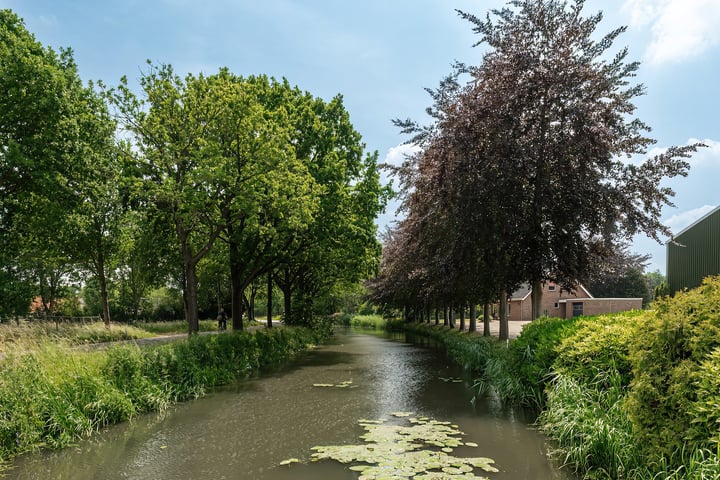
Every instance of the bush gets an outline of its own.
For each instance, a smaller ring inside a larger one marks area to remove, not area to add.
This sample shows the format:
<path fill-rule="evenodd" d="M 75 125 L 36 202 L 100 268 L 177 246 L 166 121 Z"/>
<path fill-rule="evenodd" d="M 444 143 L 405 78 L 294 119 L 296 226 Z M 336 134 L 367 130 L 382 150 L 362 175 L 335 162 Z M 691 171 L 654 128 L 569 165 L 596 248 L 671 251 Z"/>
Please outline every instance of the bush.
<path fill-rule="evenodd" d="M 717 360 L 716 352 L 720 344 L 720 277 L 706 279 L 700 287 L 691 291 L 678 293 L 673 299 L 667 298 L 655 302 L 656 314 L 648 318 L 642 325 L 642 334 L 635 336 L 631 348 L 631 358 L 634 377 L 628 403 L 628 410 L 634 424 L 637 438 L 649 453 L 659 454 L 670 457 L 684 451 L 689 452 L 714 446 L 718 436 L 718 419 L 720 412 L 707 410 L 718 398 L 717 390 L 712 393 L 717 384 L 703 369 L 714 370 Z M 673 458 L 674 464 L 681 464 L 685 459 Z"/>
<path fill-rule="evenodd" d="M 509 367 L 517 376 L 520 387 L 523 391 L 523 402 L 532 407 L 539 409 L 543 407 L 545 402 L 544 392 L 546 386 L 551 379 L 552 367 L 558 355 L 557 348 L 564 339 L 572 335 L 582 324 L 582 320 L 575 318 L 567 319 L 543 317 L 532 322 L 524 327 L 519 337 L 510 344 Z"/>
<path fill-rule="evenodd" d="M 351 325 L 358 328 L 380 330 L 384 329 L 386 321 L 381 315 L 368 314 L 366 315 L 356 315 L 352 317 L 351 321 Z"/>
<path fill-rule="evenodd" d="M 642 310 L 624 313 L 589 317 L 578 323 L 575 332 L 563 339 L 555 350 L 557 356 L 553 364 L 553 369 L 587 385 L 595 387 L 606 378 L 605 388 L 611 388 L 616 381 L 625 388 L 630 383 L 632 376 L 632 365 L 630 359 L 630 347 L 635 336 L 639 334 L 640 315 L 645 315 Z"/>

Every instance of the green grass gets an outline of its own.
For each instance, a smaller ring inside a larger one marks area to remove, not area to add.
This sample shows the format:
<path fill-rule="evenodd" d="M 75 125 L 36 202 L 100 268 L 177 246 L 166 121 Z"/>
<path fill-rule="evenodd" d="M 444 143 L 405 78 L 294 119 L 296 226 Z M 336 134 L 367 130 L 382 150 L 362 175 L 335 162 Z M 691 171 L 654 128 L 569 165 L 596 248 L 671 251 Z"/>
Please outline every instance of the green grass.
<path fill-rule="evenodd" d="M 388 327 L 431 338 L 446 348 L 449 359 L 473 372 L 478 396 L 493 391 L 504 403 L 529 405 L 538 411 L 537 427 L 553 440 L 555 456 L 582 479 L 674 480 L 720 479 L 720 433 L 718 429 L 720 412 L 720 329 L 720 281 L 705 283 L 698 300 L 685 295 L 661 305 L 655 310 L 569 319 L 542 318 L 526 326 L 521 335 L 506 348 L 503 343 L 439 326 L 393 322 Z M 674 402 L 673 418 L 649 403 L 679 393 L 683 402 Z M 684 437 L 674 436 L 675 429 L 668 428 L 652 436 L 653 428 L 670 422 L 684 432 Z M 666 452 L 651 448 L 654 444 L 670 444 L 675 441 L 675 446 Z M 668 368 L 678 368 L 675 376 L 667 374 Z M 637 422 L 638 411 L 642 411 L 644 423 Z M 649 386 L 661 386 L 648 395 Z M 645 402 L 639 410 L 639 399 Z"/>
<path fill-rule="evenodd" d="M 103 322 L 98 322 L 82 324 L 60 324 L 36 322 L 21 322 L 20 325 L 10 324 L 0 324 L 0 353 L 6 354 L 15 351 L 24 351 L 37 349 L 39 344 L 56 343 L 68 345 L 77 345 L 137 339 L 152 337 L 153 334 L 138 328 L 122 324 L 111 324 L 108 329 Z"/>
<path fill-rule="evenodd" d="M 351 318 L 350 322 L 351 326 L 358 328 L 366 329 L 379 330 L 383 330 L 386 324 L 386 320 L 380 315 L 356 315 Z"/>
<path fill-rule="evenodd" d="M 174 334 L 188 333 L 188 322 L 184 320 L 177 320 L 175 321 L 141 322 L 136 324 L 137 328 L 155 335 Z M 199 320 L 199 332 L 216 331 L 218 326 L 216 320 Z"/>
<path fill-rule="evenodd" d="M 105 426 L 127 420 L 140 413 L 163 410 L 172 403 L 202 396 L 208 389 L 243 377 L 263 366 L 277 363 L 326 339 L 330 332 L 330 328 L 284 328 L 266 330 L 198 336 L 174 343 L 142 347 L 132 344 L 116 345 L 104 350 L 85 351 L 49 338 L 34 341 L 31 349 L 15 349 L 5 354 L 0 362 L 0 466 L 17 454 L 43 447 L 58 448 L 69 445 Z"/>

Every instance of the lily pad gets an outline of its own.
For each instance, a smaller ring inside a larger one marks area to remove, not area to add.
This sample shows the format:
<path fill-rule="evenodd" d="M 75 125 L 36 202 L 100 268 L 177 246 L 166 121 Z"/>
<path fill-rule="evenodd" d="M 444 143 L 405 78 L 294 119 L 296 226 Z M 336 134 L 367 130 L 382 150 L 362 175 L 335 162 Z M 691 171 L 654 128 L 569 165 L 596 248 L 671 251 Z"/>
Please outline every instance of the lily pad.
<path fill-rule="evenodd" d="M 480 480 L 485 478 L 474 475 L 475 468 L 488 472 L 496 472 L 492 459 L 481 457 L 465 458 L 450 455 L 455 447 L 474 443 L 461 441 L 462 434 L 457 425 L 424 417 L 414 418 L 412 412 L 394 412 L 392 416 L 403 420 L 405 424 L 388 423 L 384 420 L 371 420 L 363 419 L 358 422 L 366 431 L 360 438 L 366 443 L 356 445 L 318 446 L 311 448 L 316 452 L 312 454 L 312 461 L 334 460 L 348 465 L 351 470 L 361 472 L 359 480 L 402 480 L 406 479 L 425 480 Z"/>
<path fill-rule="evenodd" d="M 286 460 L 281 461 L 279 465 L 283 466 L 292 464 L 293 463 L 299 463 L 299 459 L 295 458 L 291 458 Z"/>

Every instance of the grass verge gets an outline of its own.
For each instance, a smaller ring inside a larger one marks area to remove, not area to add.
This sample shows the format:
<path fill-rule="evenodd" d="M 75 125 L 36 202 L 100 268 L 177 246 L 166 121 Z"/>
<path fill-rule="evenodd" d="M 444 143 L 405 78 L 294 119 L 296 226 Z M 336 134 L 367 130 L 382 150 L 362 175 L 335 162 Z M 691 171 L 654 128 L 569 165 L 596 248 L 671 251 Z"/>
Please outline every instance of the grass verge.
<path fill-rule="evenodd" d="M 117 345 L 101 351 L 81 351 L 50 340 L 36 342 L 33 349 L 8 353 L 0 362 L 0 464 L 21 453 L 43 447 L 58 448 L 64 447 L 104 426 L 125 421 L 140 413 L 163 410 L 172 403 L 202 396 L 208 389 L 243 377 L 265 365 L 274 364 L 325 340 L 330 333 L 330 327 L 312 329 L 296 327 L 216 335 L 194 336 L 185 341 L 142 348 L 134 344 Z"/>

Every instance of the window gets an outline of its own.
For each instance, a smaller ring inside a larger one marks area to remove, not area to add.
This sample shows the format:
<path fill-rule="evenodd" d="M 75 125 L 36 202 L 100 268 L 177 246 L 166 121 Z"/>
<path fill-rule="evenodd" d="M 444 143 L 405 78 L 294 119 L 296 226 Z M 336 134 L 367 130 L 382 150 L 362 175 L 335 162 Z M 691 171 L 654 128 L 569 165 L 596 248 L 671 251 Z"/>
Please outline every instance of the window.
<path fill-rule="evenodd" d="M 552 292 L 556 290 L 556 285 L 548 285 L 548 291 L 551 291 Z"/>
<path fill-rule="evenodd" d="M 554 307 L 555 309 L 559 308 L 559 303 L 557 302 L 554 303 Z"/>
<path fill-rule="evenodd" d="M 579 316 L 583 315 L 583 303 L 581 302 L 574 302 L 572 303 L 573 311 L 573 317 Z"/>

